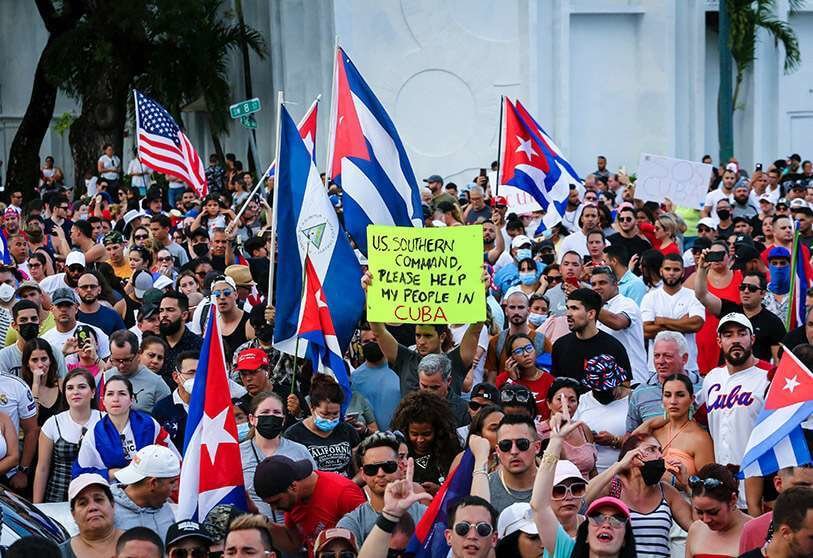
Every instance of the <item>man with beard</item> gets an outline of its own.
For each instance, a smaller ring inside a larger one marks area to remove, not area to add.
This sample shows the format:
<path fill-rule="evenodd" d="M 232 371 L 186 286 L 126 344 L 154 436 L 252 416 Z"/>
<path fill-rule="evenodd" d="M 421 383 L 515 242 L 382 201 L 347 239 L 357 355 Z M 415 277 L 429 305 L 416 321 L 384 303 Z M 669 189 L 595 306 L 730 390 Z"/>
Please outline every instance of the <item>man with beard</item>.
<path fill-rule="evenodd" d="M 694 333 L 701 329 L 706 315 L 705 309 L 695 296 L 693 291 L 683 286 L 684 269 L 682 257 L 676 254 L 669 254 L 664 257 L 660 270 L 661 285 L 649 291 L 642 300 L 641 307 L 645 339 L 652 340 L 661 331 L 676 331 L 684 334 L 689 348 L 689 357 L 686 367 L 686 371 L 697 371 L 697 351 Z M 648 367 L 650 371 L 654 370 L 653 355 L 653 344 L 650 342 L 648 354 Z"/>
<path fill-rule="evenodd" d="M 202 346 L 202 338 L 185 327 L 189 317 L 189 303 L 186 295 L 178 291 L 171 291 L 164 294 L 159 305 L 159 329 L 161 336 L 166 342 L 168 347 L 165 354 L 164 365 L 160 375 L 171 389 L 175 389 L 177 385 L 172 376 L 173 369 L 177 362 L 178 356 L 185 351 L 200 351 Z"/>
<path fill-rule="evenodd" d="M 509 415 L 502 417 L 496 432 L 497 439 L 496 452 L 500 465 L 499 470 L 488 475 L 490 502 L 499 513 L 514 503 L 529 502 L 537 471 L 535 456 L 540 452 L 540 443 L 533 419 L 523 415 Z"/>
<path fill-rule="evenodd" d="M 78 350 L 78 344 L 74 336 L 77 326 L 82 325 L 93 328 L 96 335 L 98 357 L 104 360 L 110 356 L 109 339 L 107 335 L 97 327 L 79 322 L 77 316 L 79 302 L 73 289 L 61 288 L 55 291 L 52 297 L 52 311 L 56 323 L 54 328 L 46 332 L 42 337 L 51 344 L 54 354 L 69 354 Z"/>
<path fill-rule="evenodd" d="M 754 340 L 753 327 L 749 319 L 741 313 L 729 313 L 721 318 L 718 328 L 718 343 L 724 356 L 725 364 L 710 371 L 704 378 L 701 396 L 706 405 L 709 430 L 714 442 L 715 462 L 725 465 L 740 465 L 750 434 L 754 427 L 757 417 L 764 407 L 765 395 L 770 383 L 768 379 L 768 366 L 761 367 L 752 354 Z M 738 507 L 745 510 L 747 501 L 749 509 L 758 509 L 758 502 L 763 478 L 753 477 L 746 480 L 739 490 Z"/>
<path fill-rule="evenodd" d="M 586 362 L 592 357 L 600 355 L 608 355 L 613 357 L 618 365 L 623 368 L 628 380 L 632 378 L 630 362 L 625 347 L 611 335 L 597 328 L 597 320 L 603 304 L 599 294 L 588 288 L 575 289 L 567 298 L 567 320 L 570 333 L 560 338 L 553 344 L 551 373 L 557 377 L 570 377 L 580 382 L 584 379 Z"/>
<path fill-rule="evenodd" d="M 109 336 L 115 331 L 127 329 L 121 317 L 115 310 L 101 305 L 98 299 L 101 293 L 101 279 L 98 273 L 94 271 L 86 271 L 79 279 L 77 289 L 80 300 L 79 309 L 77 313 L 77 320 L 92 325 L 100 329 Z"/>
<path fill-rule="evenodd" d="M 595 228 L 599 227 L 600 222 L 598 209 L 595 205 L 589 204 L 585 204 L 578 219 L 579 230 L 575 231 L 564 239 L 559 246 L 559 250 L 563 255 L 568 252 L 577 252 L 581 258 L 588 255 L 587 244 L 587 233 Z"/>
<path fill-rule="evenodd" d="M 537 335 L 536 328 L 531 328 L 528 323 L 530 304 L 528 296 L 523 291 L 515 291 L 505 298 L 505 314 L 508 324 L 508 328 L 493 336 L 489 340 L 484 371 L 484 377 L 490 383 L 494 383 L 498 373 L 505 370 L 505 364 L 508 356 L 503 349 L 508 338 L 516 334 L 527 334 L 533 341 L 537 355 L 548 352 L 545 348 L 545 340 L 542 334 Z"/>
<path fill-rule="evenodd" d="M 642 236 L 638 228 L 635 209 L 631 204 L 624 204 L 618 211 L 616 221 L 618 225 L 619 232 L 612 234 L 607 237 L 607 241 L 614 246 L 621 246 L 625 248 L 630 258 L 635 255 L 639 255 L 644 251 L 651 248 L 651 244 Z"/>
<path fill-rule="evenodd" d="M 702 212 L 702 217 L 711 217 L 714 221 L 716 226 L 720 220 L 713 214 L 713 210 L 717 207 L 718 202 L 723 199 L 730 200 L 733 195 L 733 189 L 738 178 L 738 174 L 734 170 L 726 169 L 723 174 L 718 188 L 713 190 L 707 194 Z"/>
<path fill-rule="evenodd" d="M 401 398 L 399 377 L 389 366 L 387 360 L 377 342 L 376 334 L 371 330 L 369 323 L 365 322 L 360 329 L 360 338 L 362 346 L 362 351 L 365 361 L 351 375 L 351 387 L 353 392 L 358 392 L 368 400 L 373 410 L 377 425 L 383 430 L 389 429 L 390 423 Z"/>
<path fill-rule="evenodd" d="M 505 251 L 505 245 L 504 238 L 493 222 L 479 219 L 474 224 L 482 224 L 483 230 L 484 256 L 488 263 L 494 265 Z"/>
<path fill-rule="evenodd" d="M 745 558 L 757 557 L 778 558 L 807 558 L 813 554 L 813 489 L 806 486 L 797 486 L 780 494 L 776 501 L 773 514 L 774 535 L 764 548 L 758 548 L 741 555 Z"/>
<path fill-rule="evenodd" d="M 67 255 L 64 266 L 65 272 L 47 277 L 41 281 L 40 285 L 43 291 L 52 297 L 56 290 L 62 288 L 77 289 L 79 277 L 84 273 L 86 266 L 86 261 L 83 253 L 76 251 L 72 251 Z"/>

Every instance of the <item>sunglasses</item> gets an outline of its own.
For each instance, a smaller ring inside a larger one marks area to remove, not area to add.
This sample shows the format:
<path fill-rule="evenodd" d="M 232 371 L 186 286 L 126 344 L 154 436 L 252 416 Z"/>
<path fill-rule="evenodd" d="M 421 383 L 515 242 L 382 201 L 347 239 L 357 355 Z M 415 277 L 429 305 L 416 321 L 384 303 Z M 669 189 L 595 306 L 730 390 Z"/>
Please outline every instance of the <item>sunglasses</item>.
<path fill-rule="evenodd" d="M 548 275 L 547 277 L 546 275 L 547 282 L 550 284 L 558 283 L 562 281 L 562 276 L 560 275 Z"/>
<path fill-rule="evenodd" d="M 389 548 L 387 552 L 386 558 L 415 558 L 415 552 L 410 552 L 405 549 L 395 549 Z"/>
<path fill-rule="evenodd" d="M 370 476 L 374 476 L 378 473 L 379 469 L 383 470 L 385 474 L 391 474 L 395 473 L 398 469 L 398 463 L 394 461 L 379 462 L 381 463 L 366 464 L 361 467 L 365 475 Z"/>
<path fill-rule="evenodd" d="M 529 401 L 531 396 L 529 391 L 523 390 L 511 390 L 509 391 L 502 391 L 500 395 L 502 403 L 506 403 L 517 402 L 523 404 Z"/>
<path fill-rule="evenodd" d="M 721 487 L 723 483 L 720 479 L 711 478 L 703 479 L 697 476 L 691 476 L 688 480 L 689 484 L 692 489 L 698 489 L 702 487 L 706 489 L 713 489 Z"/>
<path fill-rule="evenodd" d="M 581 498 L 585 495 L 587 483 L 581 482 L 577 482 L 570 485 L 557 484 L 552 487 L 552 500 L 564 500 L 567 496 L 568 492 L 573 498 Z"/>
<path fill-rule="evenodd" d="M 356 558 L 357 556 L 356 552 L 349 550 L 345 550 L 341 551 L 324 551 L 316 553 L 316 558 Z"/>
<path fill-rule="evenodd" d="M 615 529 L 623 527 L 627 523 L 627 518 L 622 515 L 607 515 L 599 513 L 588 516 L 588 520 L 594 525 L 598 527 L 608 522 L 610 526 Z"/>
<path fill-rule="evenodd" d="M 212 291 L 212 295 L 216 298 L 218 298 L 222 296 L 225 297 L 230 297 L 234 292 L 233 290 L 229 289 L 224 289 L 220 290 L 216 290 Z"/>
<path fill-rule="evenodd" d="M 484 404 L 474 401 L 469 400 L 468 404 L 469 408 L 473 411 L 476 412 L 480 410 L 482 408 L 488 404 Z"/>
<path fill-rule="evenodd" d="M 533 344 L 529 343 L 525 345 L 512 350 L 511 353 L 514 356 L 519 356 L 525 354 L 531 354 L 534 350 Z"/>
<path fill-rule="evenodd" d="M 148 235 L 135 235 L 134 238 L 134 240 L 146 240 L 149 238 Z"/>
<path fill-rule="evenodd" d="M 459 536 L 464 537 L 468 534 L 472 527 L 474 527 L 476 532 L 479 537 L 484 538 L 490 536 L 494 530 L 491 524 L 484 522 L 480 522 L 476 524 L 471 524 L 473 523 L 463 521 L 454 525 L 454 532 Z"/>
<path fill-rule="evenodd" d="M 632 222 L 636 219 L 633 217 L 619 217 L 618 220 L 618 222 Z"/>
<path fill-rule="evenodd" d="M 209 558 L 209 550 L 202 547 L 196 547 L 191 549 L 183 548 L 175 548 L 171 550 L 168 554 L 169 558 Z"/>
<path fill-rule="evenodd" d="M 505 439 L 498 442 L 497 446 L 499 450 L 505 453 L 509 452 L 515 444 L 519 451 L 523 452 L 528 450 L 531 445 L 531 441 L 526 438 L 519 438 L 517 439 Z"/>
<path fill-rule="evenodd" d="M 750 284 L 741 284 L 739 287 L 739 291 L 742 292 L 748 291 L 750 293 L 755 293 L 761 291 L 762 289 L 758 286 Z"/>
<path fill-rule="evenodd" d="M 161 257 L 157 258 L 159 262 L 160 261 L 172 261 L 173 259 L 171 256 L 169 257 Z"/>

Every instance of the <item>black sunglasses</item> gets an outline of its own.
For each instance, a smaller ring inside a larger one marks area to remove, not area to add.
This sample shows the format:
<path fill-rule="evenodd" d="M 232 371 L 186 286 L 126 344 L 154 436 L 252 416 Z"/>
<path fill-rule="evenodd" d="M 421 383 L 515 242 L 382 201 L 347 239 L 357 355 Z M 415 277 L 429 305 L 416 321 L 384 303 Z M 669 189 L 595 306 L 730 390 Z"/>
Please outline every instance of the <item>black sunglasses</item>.
<path fill-rule="evenodd" d="M 357 556 L 356 552 L 349 550 L 345 550 L 341 551 L 325 551 L 316 553 L 316 558 L 356 558 Z"/>
<path fill-rule="evenodd" d="M 762 290 L 759 286 L 750 284 L 741 284 L 739 287 L 739 292 L 743 292 L 747 291 L 751 293 L 755 293 L 760 291 Z"/>
<path fill-rule="evenodd" d="M 198 547 L 189 549 L 185 548 L 174 548 L 168 553 L 169 558 L 209 558 L 209 552 L 208 548 Z"/>
<path fill-rule="evenodd" d="M 480 522 L 475 525 L 469 522 L 462 521 L 454 525 L 454 531 L 458 536 L 465 537 L 473 526 L 478 536 L 484 538 L 490 536 L 494 530 L 491 524 L 484 522 Z"/>
<path fill-rule="evenodd" d="M 510 451 L 515 444 L 517 449 L 522 452 L 526 451 L 530 448 L 531 444 L 530 440 L 526 438 L 520 438 L 516 439 L 505 439 L 498 442 L 497 445 L 500 451 L 506 453 Z"/>
<path fill-rule="evenodd" d="M 523 404 L 527 403 L 530 400 L 531 396 L 530 392 L 526 390 L 505 390 L 507 391 L 502 391 L 500 395 L 502 403 L 506 403 L 517 402 Z"/>
<path fill-rule="evenodd" d="M 688 480 L 689 484 L 692 489 L 698 489 L 702 487 L 706 489 L 714 489 L 723 486 L 723 482 L 719 479 L 711 478 L 703 479 L 697 476 L 691 476 Z"/>
<path fill-rule="evenodd" d="M 485 406 L 494 403 L 487 403 L 485 404 L 470 400 L 468 403 L 469 408 L 474 412 L 478 411 Z"/>
<path fill-rule="evenodd" d="M 398 469 L 398 463 L 395 461 L 387 461 L 379 463 L 367 464 L 362 466 L 362 469 L 365 475 L 369 476 L 373 476 L 378 473 L 379 469 L 383 470 L 385 474 L 391 474 L 395 473 Z"/>

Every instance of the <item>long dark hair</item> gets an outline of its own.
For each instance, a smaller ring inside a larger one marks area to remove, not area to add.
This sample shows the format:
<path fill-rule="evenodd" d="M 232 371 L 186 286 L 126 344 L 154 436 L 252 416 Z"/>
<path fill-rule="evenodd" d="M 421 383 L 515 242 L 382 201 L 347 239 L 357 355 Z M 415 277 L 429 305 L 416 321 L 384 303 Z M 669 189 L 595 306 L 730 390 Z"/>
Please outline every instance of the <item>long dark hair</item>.
<path fill-rule="evenodd" d="M 58 386 L 57 363 L 51 346 L 49 342 L 41 338 L 37 337 L 26 342 L 22 352 L 22 356 L 21 377 L 30 388 L 33 385 L 34 377 L 29 365 L 29 361 L 34 350 L 41 350 L 45 351 L 49 359 L 49 367 L 45 377 L 45 386 L 50 388 Z"/>
<path fill-rule="evenodd" d="M 520 556 L 519 545 L 519 539 L 521 531 L 517 530 L 509 535 L 504 537 L 499 540 L 495 549 L 495 554 L 496 558 L 513 558 Z"/>
<path fill-rule="evenodd" d="M 584 520 L 578 528 L 575 540 L 575 545 L 570 555 L 570 558 L 589 558 L 590 554 L 588 539 L 588 532 L 589 520 Z M 636 558 L 637 555 L 635 539 L 629 519 L 626 524 L 623 544 L 618 555 L 619 558 Z"/>
<path fill-rule="evenodd" d="M 444 476 L 448 474 L 452 461 L 461 449 L 455 426 L 454 419 L 446 401 L 435 394 L 421 391 L 413 391 L 402 399 L 391 422 L 391 428 L 400 431 L 405 434 L 406 442 L 411 454 L 414 450 L 408 433 L 410 423 L 427 423 L 432 425 L 434 436 L 432 452 L 436 455 L 439 468 Z"/>

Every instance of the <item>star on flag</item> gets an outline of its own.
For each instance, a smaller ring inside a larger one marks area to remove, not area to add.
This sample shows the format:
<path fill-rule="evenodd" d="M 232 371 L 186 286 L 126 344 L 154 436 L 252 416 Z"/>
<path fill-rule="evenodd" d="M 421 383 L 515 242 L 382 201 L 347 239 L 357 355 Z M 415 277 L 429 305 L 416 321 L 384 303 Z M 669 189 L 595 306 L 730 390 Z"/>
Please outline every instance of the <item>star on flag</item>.
<path fill-rule="evenodd" d="M 519 144 L 515 152 L 521 152 L 525 153 L 529 160 L 535 155 L 539 155 L 533 148 L 531 144 L 532 143 L 531 139 L 524 139 L 520 136 L 516 136 Z"/>
<path fill-rule="evenodd" d="M 785 348 L 777 368 L 765 399 L 765 409 L 769 411 L 808 401 L 813 400 L 813 375 L 791 350 Z"/>

